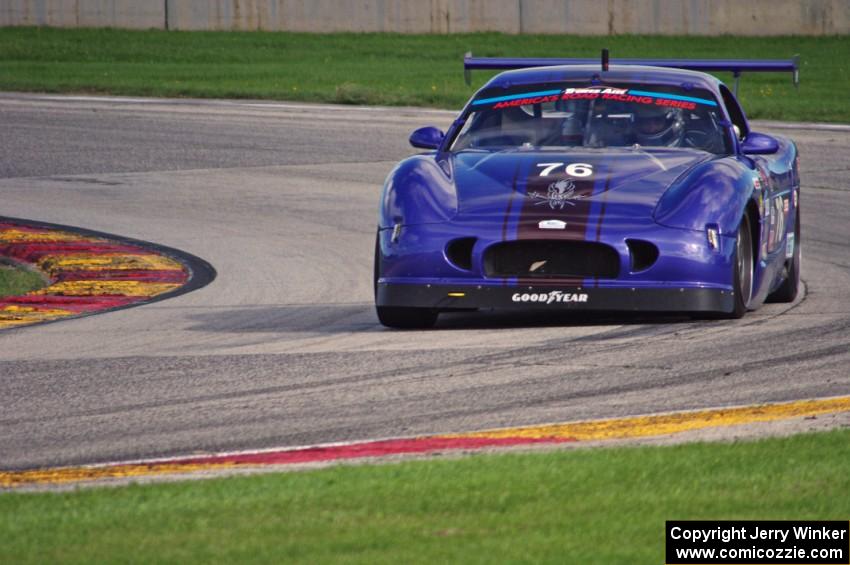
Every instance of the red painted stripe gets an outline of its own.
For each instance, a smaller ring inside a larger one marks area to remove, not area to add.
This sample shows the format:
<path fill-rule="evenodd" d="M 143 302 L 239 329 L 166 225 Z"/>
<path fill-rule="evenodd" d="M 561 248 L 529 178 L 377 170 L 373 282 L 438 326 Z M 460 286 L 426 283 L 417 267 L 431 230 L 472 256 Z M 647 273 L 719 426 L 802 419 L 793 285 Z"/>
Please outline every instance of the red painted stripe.
<path fill-rule="evenodd" d="M 179 270 L 135 270 L 107 269 L 109 270 L 90 271 L 84 270 L 64 271 L 56 274 L 54 278 L 54 282 L 59 282 L 85 280 L 111 280 L 120 281 L 133 280 L 145 282 L 178 283 L 185 283 L 189 277 L 187 272 Z"/>
<path fill-rule="evenodd" d="M 25 243 L 13 243 L 0 246 L 0 255 L 14 258 L 21 261 L 35 262 L 47 255 L 76 254 L 89 254 L 93 255 L 106 254 L 147 254 L 156 255 L 140 247 L 115 243 L 99 242 L 27 242 Z"/>
<path fill-rule="evenodd" d="M 86 312 L 113 308 L 127 305 L 145 299 L 144 297 L 111 296 L 107 295 L 99 296 L 77 296 L 45 295 L 8 297 L 0 300 L 0 307 L 11 305 L 64 309 L 76 312 Z"/>
<path fill-rule="evenodd" d="M 500 447 L 521 445 L 566 443 L 576 441 L 571 438 L 528 438 L 520 437 L 498 438 L 462 438 L 423 437 L 408 439 L 396 439 L 358 443 L 338 446 L 314 447 L 292 450 L 193 458 L 171 461 L 167 464 L 253 464 L 258 465 L 303 463 L 405 454 L 437 452 L 445 450 L 472 450 L 490 447 Z"/>

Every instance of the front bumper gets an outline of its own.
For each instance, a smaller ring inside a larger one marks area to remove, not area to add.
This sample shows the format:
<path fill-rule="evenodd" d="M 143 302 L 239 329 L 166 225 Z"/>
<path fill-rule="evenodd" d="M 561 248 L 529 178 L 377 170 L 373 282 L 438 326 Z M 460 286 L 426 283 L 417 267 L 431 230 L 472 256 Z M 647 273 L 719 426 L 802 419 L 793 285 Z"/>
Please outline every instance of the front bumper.
<path fill-rule="evenodd" d="M 390 283 L 378 281 L 376 292 L 376 304 L 380 306 L 398 306 L 431 308 L 447 310 L 481 308 L 582 310 L 589 311 L 699 312 L 732 312 L 734 305 L 734 295 L 728 290 L 711 288 L 607 288 L 574 286 L 532 285 L 499 286 L 491 285 L 457 285 Z"/>

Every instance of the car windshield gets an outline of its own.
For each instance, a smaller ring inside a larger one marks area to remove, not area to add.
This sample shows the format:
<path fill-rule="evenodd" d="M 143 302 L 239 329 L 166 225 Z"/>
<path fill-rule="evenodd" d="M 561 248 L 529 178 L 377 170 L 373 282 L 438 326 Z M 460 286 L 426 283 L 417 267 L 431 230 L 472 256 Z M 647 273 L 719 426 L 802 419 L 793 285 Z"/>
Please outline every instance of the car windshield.
<path fill-rule="evenodd" d="M 481 92 L 472 102 L 464 126 L 452 145 L 453 152 L 469 149 L 502 150 L 515 148 L 616 147 L 673 147 L 694 148 L 717 154 L 730 154 L 730 143 L 720 123 L 723 119 L 719 104 L 711 93 L 702 89 L 665 86 L 634 88 L 630 86 L 596 86 L 570 83 L 549 83 L 504 89 L 494 88 Z"/>

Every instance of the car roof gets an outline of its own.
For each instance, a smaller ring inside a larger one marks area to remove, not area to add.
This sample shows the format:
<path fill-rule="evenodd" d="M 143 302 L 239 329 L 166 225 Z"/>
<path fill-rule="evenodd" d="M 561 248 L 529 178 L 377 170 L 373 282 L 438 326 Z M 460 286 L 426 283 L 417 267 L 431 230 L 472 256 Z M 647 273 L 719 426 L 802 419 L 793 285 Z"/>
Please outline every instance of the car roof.
<path fill-rule="evenodd" d="M 590 83 L 596 79 L 602 84 L 619 83 L 638 83 L 644 86 L 654 84 L 673 86 L 680 86 L 687 84 L 693 87 L 709 90 L 720 99 L 719 86 L 722 82 L 715 77 L 706 73 L 681 69 L 635 65 L 610 65 L 608 71 L 602 71 L 601 65 L 570 65 L 524 68 L 502 72 L 486 83 L 482 89 L 540 83 L 584 80 Z"/>

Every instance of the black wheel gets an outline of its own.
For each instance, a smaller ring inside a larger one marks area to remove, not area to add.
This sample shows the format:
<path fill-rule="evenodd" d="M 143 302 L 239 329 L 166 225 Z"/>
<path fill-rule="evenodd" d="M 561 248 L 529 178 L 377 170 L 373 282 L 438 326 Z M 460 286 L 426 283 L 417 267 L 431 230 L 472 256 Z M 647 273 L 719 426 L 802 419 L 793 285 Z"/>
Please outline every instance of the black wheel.
<path fill-rule="evenodd" d="M 373 288 L 374 298 L 377 299 L 377 285 L 380 274 L 380 230 L 377 231 L 376 237 L 374 254 L 373 267 Z"/>
<path fill-rule="evenodd" d="M 409 307 L 381 306 L 376 304 L 376 313 L 381 324 L 388 327 L 400 329 L 424 329 L 432 327 L 436 322 L 439 313 L 436 309 Z M 380 248 L 379 235 L 376 239 L 373 273 L 373 288 L 377 300 L 377 286 L 380 273 Z"/>
<path fill-rule="evenodd" d="M 773 302 L 784 303 L 793 302 L 797 296 L 800 279 L 801 253 L 800 230 L 800 212 L 798 208 L 796 215 L 795 227 L 794 231 L 795 245 L 792 258 L 786 261 L 785 266 L 785 278 L 781 285 L 772 293 L 768 297 L 768 301 Z"/>
<path fill-rule="evenodd" d="M 738 229 L 733 270 L 734 306 L 732 311 L 726 317 L 735 319 L 740 318 L 745 314 L 752 295 L 754 262 L 753 257 L 752 233 L 748 214 L 744 214 Z"/>

